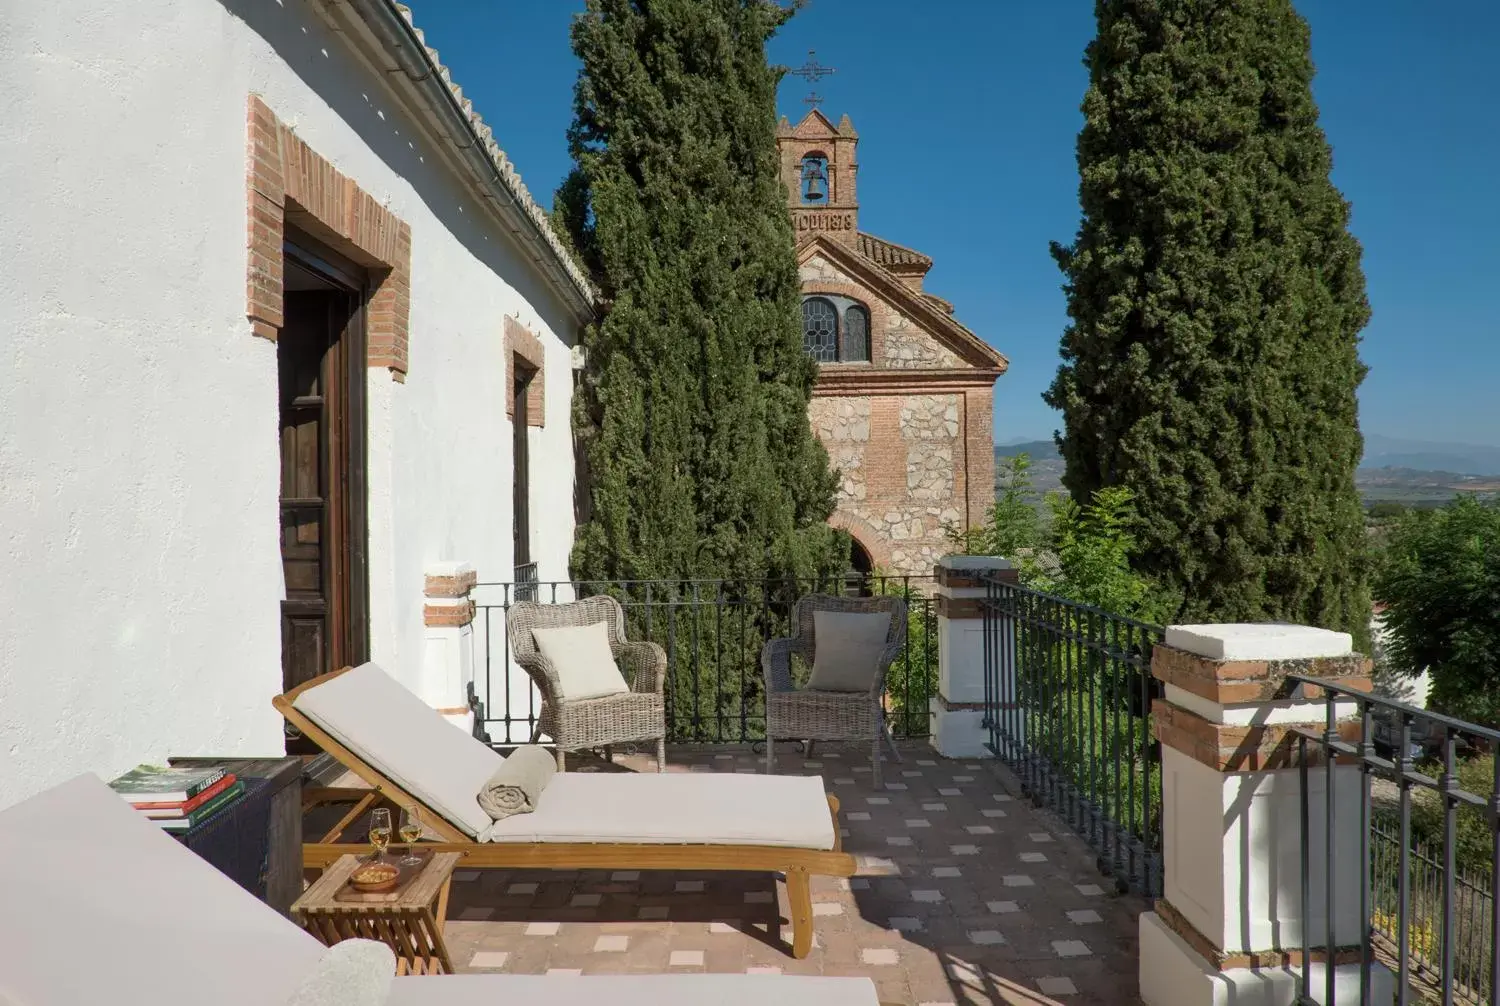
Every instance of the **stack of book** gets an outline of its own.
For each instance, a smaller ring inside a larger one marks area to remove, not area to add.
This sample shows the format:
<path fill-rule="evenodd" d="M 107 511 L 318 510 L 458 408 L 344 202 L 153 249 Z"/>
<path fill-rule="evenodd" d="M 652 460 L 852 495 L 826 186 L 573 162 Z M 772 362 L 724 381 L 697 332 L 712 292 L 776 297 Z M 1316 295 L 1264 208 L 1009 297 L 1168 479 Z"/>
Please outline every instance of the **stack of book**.
<path fill-rule="evenodd" d="M 244 783 L 222 768 L 200 767 L 169 768 L 141 765 L 111 782 L 110 786 L 144 816 L 168 832 L 186 831 L 238 799 L 244 792 Z"/>

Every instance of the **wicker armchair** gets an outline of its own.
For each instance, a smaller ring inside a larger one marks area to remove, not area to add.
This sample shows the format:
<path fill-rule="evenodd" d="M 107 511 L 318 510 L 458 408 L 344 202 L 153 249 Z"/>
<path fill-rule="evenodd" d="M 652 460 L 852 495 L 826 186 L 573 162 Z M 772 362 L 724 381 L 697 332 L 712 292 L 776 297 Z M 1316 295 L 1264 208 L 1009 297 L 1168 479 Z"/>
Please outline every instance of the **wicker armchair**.
<path fill-rule="evenodd" d="M 907 629 L 906 601 L 893 597 L 854 598 L 812 594 L 799 600 L 793 614 L 792 637 L 771 639 L 761 651 L 766 693 L 766 770 L 774 771 L 774 743 L 777 738 L 809 741 L 824 740 L 872 740 L 872 766 L 874 785 L 880 786 L 880 744 L 883 737 L 899 762 L 899 755 L 885 725 L 884 692 L 887 671 L 904 646 Z M 815 660 L 815 610 L 850 612 L 888 612 L 891 617 L 885 648 L 881 653 L 868 692 L 837 692 L 795 688 L 792 678 L 791 657 L 795 654 L 810 665 Z"/>
<path fill-rule="evenodd" d="M 542 709 L 533 742 L 544 732 L 555 740 L 558 771 L 565 770 L 565 752 L 603 746 L 607 760 L 612 757 L 611 745 L 656 739 L 658 773 L 665 770 L 665 719 L 664 688 L 667 662 L 665 652 L 656 643 L 627 641 L 623 609 L 617 600 L 608 596 L 596 596 L 572 603 L 546 604 L 526 601 L 514 603 L 507 616 L 507 628 L 514 657 L 542 694 Z M 538 628 L 587 625 L 600 622 L 608 624 L 613 655 L 631 689 L 630 693 L 583 700 L 559 700 L 560 689 L 554 667 L 537 649 L 532 630 Z"/>

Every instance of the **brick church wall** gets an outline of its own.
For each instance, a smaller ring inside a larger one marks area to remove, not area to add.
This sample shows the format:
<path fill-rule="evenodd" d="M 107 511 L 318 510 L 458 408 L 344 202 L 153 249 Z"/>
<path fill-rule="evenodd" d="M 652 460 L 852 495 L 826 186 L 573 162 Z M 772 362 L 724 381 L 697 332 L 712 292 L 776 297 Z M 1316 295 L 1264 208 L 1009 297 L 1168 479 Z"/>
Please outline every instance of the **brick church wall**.
<path fill-rule="evenodd" d="M 962 428 L 963 395 L 880 395 L 815 397 L 810 406 L 810 420 L 840 477 L 837 524 L 851 531 L 881 567 L 894 574 L 928 575 L 937 559 L 951 550 L 946 529 L 962 525 L 966 487 L 961 468 L 965 450 Z"/>
<path fill-rule="evenodd" d="M 849 530 L 882 569 L 895 574 L 929 575 L 936 561 L 952 549 L 948 530 L 962 528 L 971 506 L 969 473 L 976 439 L 965 420 L 965 410 L 975 408 L 974 396 L 958 393 L 925 394 L 887 393 L 824 395 L 816 391 L 808 413 L 812 425 L 840 478 L 835 524 Z M 814 255 L 802 268 L 803 293 L 843 294 L 865 303 L 871 314 L 872 364 L 824 364 L 824 370 L 913 370 L 963 367 L 957 356 L 895 308 L 823 258 Z"/>

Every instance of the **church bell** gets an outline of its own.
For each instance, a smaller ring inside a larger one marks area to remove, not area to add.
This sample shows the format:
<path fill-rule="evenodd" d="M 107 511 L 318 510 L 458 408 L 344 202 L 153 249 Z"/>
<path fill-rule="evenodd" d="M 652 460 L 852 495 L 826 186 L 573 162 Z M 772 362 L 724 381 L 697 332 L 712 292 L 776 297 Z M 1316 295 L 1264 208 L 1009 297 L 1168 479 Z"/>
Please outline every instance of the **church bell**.
<path fill-rule="evenodd" d="M 822 166 L 817 160 L 809 160 L 804 165 L 803 177 L 804 187 L 803 197 L 805 202 L 823 202 L 827 197 L 827 178 Z"/>

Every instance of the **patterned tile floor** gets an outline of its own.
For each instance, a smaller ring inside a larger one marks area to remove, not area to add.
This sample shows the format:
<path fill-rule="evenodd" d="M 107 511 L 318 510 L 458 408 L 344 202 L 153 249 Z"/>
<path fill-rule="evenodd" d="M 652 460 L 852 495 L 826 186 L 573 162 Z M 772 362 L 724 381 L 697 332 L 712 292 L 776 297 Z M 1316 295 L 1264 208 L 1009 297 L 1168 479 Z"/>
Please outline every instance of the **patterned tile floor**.
<path fill-rule="evenodd" d="M 1116 895 L 1111 882 L 1097 873 L 1092 853 L 1056 821 L 1008 793 L 991 764 L 943 760 L 924 747 L 903 747 L 903 763 L 885 765 L 885 787 L 874 792 L 867 757 L 858 749 L 819 746 L 809 760 L 788 743 L 778 748 L 778 772 L 822 775 L 829 790 L 841 798 L 846 849 L 858 856 L 860 871 L 855 879 L 815 878 L 813 892 L 817 940 L 812 954 L 800 962 L 790 957 L 777 923 L 788 918 L 784 892 L 770 875 L 580 871 L 462 871 L 456 873 L 446 933 L 453 958 L 461 970 L 521 973 L 734 972 L 870 976 L 882 1003 L 916 1006 L 975 1003 L 1136 1003 L 1136 919 L 1145 902 Z M 762 764 L 750 748 L 682 748 L 669 750 L 670 771 L 754 772 Z M 623 755 L 614 769 L 649 770 L 645 755 Z M 580 759 L 569 770 L 611 770 Z"/>

